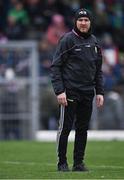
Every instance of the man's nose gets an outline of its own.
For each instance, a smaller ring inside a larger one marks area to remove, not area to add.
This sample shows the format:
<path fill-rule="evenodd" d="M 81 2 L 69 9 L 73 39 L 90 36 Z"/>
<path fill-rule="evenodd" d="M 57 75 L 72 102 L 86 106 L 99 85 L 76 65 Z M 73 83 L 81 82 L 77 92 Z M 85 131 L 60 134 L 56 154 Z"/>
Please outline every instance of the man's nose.
<path fill-rule="evenodd" d="M 86 22 L 87 21 L 83 20 L 82 19 L 81 24 L 86 24 Z"/>

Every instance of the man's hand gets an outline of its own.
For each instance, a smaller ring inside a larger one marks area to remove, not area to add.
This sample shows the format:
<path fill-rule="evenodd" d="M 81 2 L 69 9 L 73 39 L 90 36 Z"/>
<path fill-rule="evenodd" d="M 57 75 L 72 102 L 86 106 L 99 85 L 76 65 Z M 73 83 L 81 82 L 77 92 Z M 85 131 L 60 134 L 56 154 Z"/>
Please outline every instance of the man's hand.
<path fill-rule="evenodd" d="M 67 106 L 67 101 L 65 92 L 60 94 L 57 96 L 58 103 L 61 105 L 66 106 Z"/>
<path fill-rule="evenodd" d="M 103 95 L 96 95 L 96 103 L 97 107 L 99 107 L 103 106 L 104 100 L 104 99 Z"/>

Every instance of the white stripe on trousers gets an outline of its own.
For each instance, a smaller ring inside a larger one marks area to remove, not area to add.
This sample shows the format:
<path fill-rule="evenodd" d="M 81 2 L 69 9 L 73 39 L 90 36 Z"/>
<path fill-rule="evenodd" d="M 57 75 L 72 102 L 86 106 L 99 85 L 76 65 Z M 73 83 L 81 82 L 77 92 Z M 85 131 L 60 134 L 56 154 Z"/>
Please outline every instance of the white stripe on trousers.
<path fill-rule="evenodd" d="M 59 143 L 61 134 L 63 129 L 64 120 L 65 106 L 62 106 L 61 104 L 60 109 L 60 113 L 59 126 L 57 134 L 57 155 L 58 153 Z"/>

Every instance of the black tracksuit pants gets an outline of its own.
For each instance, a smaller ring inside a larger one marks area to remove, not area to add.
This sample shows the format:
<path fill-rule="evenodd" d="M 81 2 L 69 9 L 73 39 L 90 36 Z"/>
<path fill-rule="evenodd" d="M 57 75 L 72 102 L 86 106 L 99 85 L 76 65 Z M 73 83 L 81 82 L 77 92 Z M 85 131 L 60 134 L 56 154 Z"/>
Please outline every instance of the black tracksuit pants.
<path fill-rule="evenodd" d="M 57 136 L 57 141 L 58 149 L 57 147 L 58 155 L 58 164 L 62 164 L 67 162 L 67 158 L 66 155 L 67 149 L 68 137 L 73 125 L 73 122 L 75 122 L 75 137 L 74 148 L 73 157 L 74 165 L 79 164 L 83 162 L 85 150 L 87 139 L 87 132 L 90 118 L 91 118 L 92 109 L 92 105 L 94 94 L 94 90 L 83 92 L 76 92 L 68 90 L 66 92 L 68 102 L 68 106 L 65 107 L 61 106 L 60 109 L 60 113 L 59 128 Z"/>

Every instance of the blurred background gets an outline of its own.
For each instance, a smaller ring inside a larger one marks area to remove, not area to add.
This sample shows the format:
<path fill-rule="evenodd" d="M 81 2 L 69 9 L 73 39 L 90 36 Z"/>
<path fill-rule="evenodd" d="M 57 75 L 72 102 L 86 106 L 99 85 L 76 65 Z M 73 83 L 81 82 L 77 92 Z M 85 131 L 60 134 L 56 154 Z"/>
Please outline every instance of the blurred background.
<path fill-rule="evenodd" d="M 57 45 L 59 38 L 65 33 L 69 31 L 73 28 L 73 20 L 74 14 L 79 8 L 84 7 L 92 11 L 94 18 L 94 23 L 93 32 L 101 42 L 103 57 L 103 69 L 105 89 L 105 101 L 104 105 L 101 109 L 97 109 L 94 101 L 94 108 L 89 129 L 94 130 L 124 130 L 124 118 L 123 114 L 124 108 L 124 0 L 62 0 L 5 0 L 7 1 L 0 0 L 0 139 L 12 140 L 15 139 L 34 139 L 36 131 L 45 130 L 57 130 L 59 114 L 57 101 L 51 86 L 50 77 L 50 68 L 52 57 Z"/>

